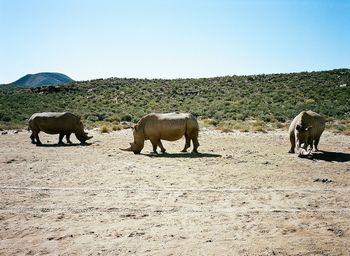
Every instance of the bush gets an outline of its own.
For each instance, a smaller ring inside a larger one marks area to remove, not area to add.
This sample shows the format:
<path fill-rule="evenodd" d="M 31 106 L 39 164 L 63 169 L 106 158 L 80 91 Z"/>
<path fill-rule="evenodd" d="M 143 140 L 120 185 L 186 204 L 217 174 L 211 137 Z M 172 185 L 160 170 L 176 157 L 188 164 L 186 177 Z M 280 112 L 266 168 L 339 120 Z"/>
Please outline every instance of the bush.
<path fill-rule="evenodd" d="M 100 132 L 103 133 L 109 133 L 109 131 L 110 131 L 108 126 L 104 124 L 104 126 L 103 124 L 100 128 Z"/>
<path fill-rule="evenodd" d="M 350 119 L 349 97 L 350 93 L 350 69 L 320 72 L 247 76 L 232 76 L 201 79 L 178 79 L 170 80 L 148 79 L 122 79 L 116 78 L 77 82 L 62 87 L 62 90 L 54 93 L 33 93 L 27 90 L 4 87 L 0 87 L 0 124 L 13 125 L 26 125 L 26 121 L 34 112 L 53 111 L 70 111 L 82 116 L 83 122 L 98 128 L 101 122 L 108 122 L 112 125 L 118 125 L 120 121 L 136 122 L 143 116 L 153 111 L 160 112 L 192 112 L 198 117 L 213 119 L 211 125 L 219 126 L 225 122 L 233 121 L 242 125 L 241 130 L 250 130 L 254 127 L 244 121 L 253 119 L 272 124 L 268 127 L 276 127 L 278 122 L 283 123 L 294 118 L 300 111 L 309 109 L 334 119 Z M 261 124 L 255 126 L 255 130 L 264 130 L 265 126 Z M 348 86 L 339 87 L 339 85 L 348 84 Z"/>
<path fill-rule="evenodd" d="M 130 122 L 132 121 L 132 115 L 128 114 L 126 114 L 121 117 L 121 121 L 125 121 Z"/>
<path fill-rule="evenodd" d="M 121 120 L 121 118 L 120 117 L 116 115 L 113 115 L 111 116 L 106 119 L 106 121 L 116 123 L 114 124 L 118 124 Z"/>
<path fill-rule="evenodd" d="M 1 117 L 1 121 L 8 122 L 12 121 L 11 120 L 11 117 L 6 115 L 5 115 Z"/>

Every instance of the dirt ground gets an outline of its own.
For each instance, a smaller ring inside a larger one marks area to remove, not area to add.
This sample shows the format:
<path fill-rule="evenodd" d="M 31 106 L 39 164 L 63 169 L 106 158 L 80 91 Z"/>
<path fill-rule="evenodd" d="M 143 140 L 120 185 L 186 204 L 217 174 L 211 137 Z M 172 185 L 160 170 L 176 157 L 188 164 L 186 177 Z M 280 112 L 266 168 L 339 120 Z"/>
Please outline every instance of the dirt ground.
<path fill-rule="evenodd" d="M 266 133 L 223 133 L 209 129 L 202 129 L 199 138 L 201 154 L 180 153 L 185 140 L 163 143 L 169 154 L 156 156 L 150 155 L 151 145 L 148 140 L 141 155 L 120 151 L 119 147 L 127 147 L 132 140 L 132 133 L 130 129 L 103 134 L 98 131 L 89 131 L 94 137 L 88 146 L 75 145 L 57 146 L 58 136 L 40 134 L 44 146 L 38 147 L 30 143 L 28 131 L 10 131 L 0 136 L 0 255 L 39 255 L 43 254 L 64 255 L 231 255 L 350 255 L 350 137 L 325 132 L 321 138 L 319 149 L 324 151 L 316 154 L 311 159 L 302 159 L 293 154 L 288 154 L 289 142 L 286 130 Z M 78 143 L 73 134 L 72 141 Z"/>

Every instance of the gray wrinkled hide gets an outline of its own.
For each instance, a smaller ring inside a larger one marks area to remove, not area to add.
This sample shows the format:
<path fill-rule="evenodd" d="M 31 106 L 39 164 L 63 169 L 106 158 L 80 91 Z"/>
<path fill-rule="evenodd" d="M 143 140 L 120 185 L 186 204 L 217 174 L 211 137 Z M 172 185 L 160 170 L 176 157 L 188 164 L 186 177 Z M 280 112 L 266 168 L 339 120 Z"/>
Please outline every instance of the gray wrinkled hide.
<path fill-rule="evenodd" d="M 145 140 L 150 140 L 152 144 L 154 153 L 159 146 L 163 153 L 166 151 L 161 142 L 161 140 L 174 141 L 179 139 L 185 136 L 185 145 L 182 152 L 186 152 L 190 146 L 191 140 L 193 144 L 193 151 L 196 152 L 199 145 L 198 140 L 199 126 L 196 118 L 191 113 L 152 113 L 145 116 L 135 125 L 133 133 L 134 137 L 134 141 L 128 150 L 136 153 L 140 153 L 144 146 Z"/>
<path fill-rule="evenodd" d="M 295 117 L 292 122 L 289 128 L 289 134 L 291 146 L 289 153 L 294 153 L 297 146 L 297 151 L 300 155 L 304 155 L 309 154 L 307 150 L 311 151 L 315 146 L 315 150 L 318 150 L 318 144 L 321 136 L 325 128 L 325 118 L 318 114 L 312 111 L 303 111 Z"/>
<path fill-rule="evenodd" d="M 32 132 L 31 138 L 33 143 L 41 144 L 38 134 L 41 130 L 42 131 L 49 134 L 60 134 L 59 143 L 63 143 L 62 139 L 65 135 L 68 143 L 71 143 L 69 139 L 70 134 L 74 133 L 79 141 L 83 143 L 88 139 L 90 139 L 84 131 L 84 128 L 79 116 L 68 112 L 44 112 L 42 113 L 36 113 L 31 116 L 29 120 L 29 127 Z"/>

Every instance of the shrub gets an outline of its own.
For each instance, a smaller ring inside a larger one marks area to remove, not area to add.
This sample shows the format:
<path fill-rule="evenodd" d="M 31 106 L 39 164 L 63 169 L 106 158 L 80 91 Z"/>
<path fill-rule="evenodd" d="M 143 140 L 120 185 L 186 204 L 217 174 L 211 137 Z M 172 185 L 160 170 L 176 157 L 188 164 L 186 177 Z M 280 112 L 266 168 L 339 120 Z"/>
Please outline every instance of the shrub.
<path fill-rule="evenodd" d="M 122 126 L 120 125 L 113 125 L 112 128 L 113 131 L 121 130 L 122 128 Z"/>
<path fill-rule="evenodd" d="M 108 126 L 105 124 L 100 127 L 100 132 L 103 133 L 109 133 L 109 131 L 110 131 Z"/>
<path fill-rule="evenodd" d="M 111 116 L 106 119 L 106 121 L 116 123 L 114 124 L 118 124 L 121 120 L 121 118 L 120 117 L 116 115 L 113 115 Z"/>
<path fill-rule="evenodd" d="M 277 122 L 284 123 L 297 115 L 300 111 L 310 109 L 335 120 L 350 118 L 350 107 L 349 102 L 350 86 L 338 87 L 343 84 L 350 84 L 350 69 L 320 72 L 247 76 L 231 76 L 201 79 L 178 79 L 170 80 L 148 79 L 123 79 L 115 78 L 76 82 L 62 87 L 62 91 L 42 94 L 29 92 L 28 90 L 0 87 L 0 124 L 13 125 L 26 125 L 26 121 L 34 112 L 53 111 L 70 111 L 82 116 L 84 122 L 93 127 L 98 127 L 103 122 L 109 122 L 110 128 L 122 121 L 136 122 L 143 116 L 153 111 L 160 112 L 184 111 L 195 113 L 196 116 L 213 120 L 210 125 L 219 126 L 224 122 L 235 121 L 235 126 L 241 124 L 240 130 L 253 130 L 252 123 L 244 122 L 249 119 L 262 120 L 265 124 L 256 125 L 254 129 L 262 130 L 278 126 Z M 339 126 L 338 130 L 346 133 L 346 129 Z"/>
<path fill-rule="evenodd" d="M 126 114 L 121 117 L 121 121 L 124 121 L 131 122 L 133 118 L 132 115 L 128 114 Z"/>

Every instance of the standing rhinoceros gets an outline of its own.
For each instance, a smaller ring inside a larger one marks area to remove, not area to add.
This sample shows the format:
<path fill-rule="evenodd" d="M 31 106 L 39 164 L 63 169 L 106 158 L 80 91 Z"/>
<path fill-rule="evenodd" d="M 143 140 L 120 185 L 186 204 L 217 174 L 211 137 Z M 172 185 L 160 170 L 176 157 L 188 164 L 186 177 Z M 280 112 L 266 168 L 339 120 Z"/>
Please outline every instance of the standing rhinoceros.
<path fill-rule="evenodd" d="M 318 149 L 318 145 L 320 137 L 323 132 L 325 128 L 325 119 L 320 115 L 312 111 L 303 111 L 295 117 L 291 124 L 289 128 L 289 132 L 291 147 L 288 153 L 294 153 L 295 146 L 297 145 L 298 152 L 299 156 L 309 155 L 314 145 L 316 152 Z M 310 146 L 310 149 L 308 153 L 308 146 Z"/>
<path fill-rule="evenodd" d="M 33 144 L 41 145 L 42 144 L 39 138 L 38 133 L 42 131 L 49 134 L 59 134 L 59 144 L 63 144 L 62 138 L 66 136 L 67 143 L 71 143 L 70 138 L 71 133 L 75 133 L 76 138 L 83 144 L 88 140 L 92 138 L 92 136 L 87 136 L 87 133 L 84 132 L 84 128 L 79 116 L 68 112 L 56 113 L 58 112 L 45 112 L 43 113 L 36 113 L 31 116 L 29 120 L 29 128 L 31 129 L 32 133 L 30 137 Z"/>
<path fill-rule="evenodd" d="M 152 144 L 154 153 L 157 153 L 157 146 L 159 146 L 163 154 L 166 150 L 163 146 L 161 140 L 174 141 L 179 139 L 185 136 L 185 145 L 182 152 L 186 152 L 190 145 L 191 139 L 193 143 L 193 152 L 197 153 L 197 149 L 199 145 L 198 140 L 199 127 L 196 119 L 191 113 L 169 113 L 159 114 L 151 113 L 141 118 L 139 122 L 135 125 L 133 130 L 134 142 L 130 143 L 130 147 L 122 150 L 127 151 L 132 151 L 136 154 L 139 154 L 143 148 L 145 140 L 150 140 Z"/>

